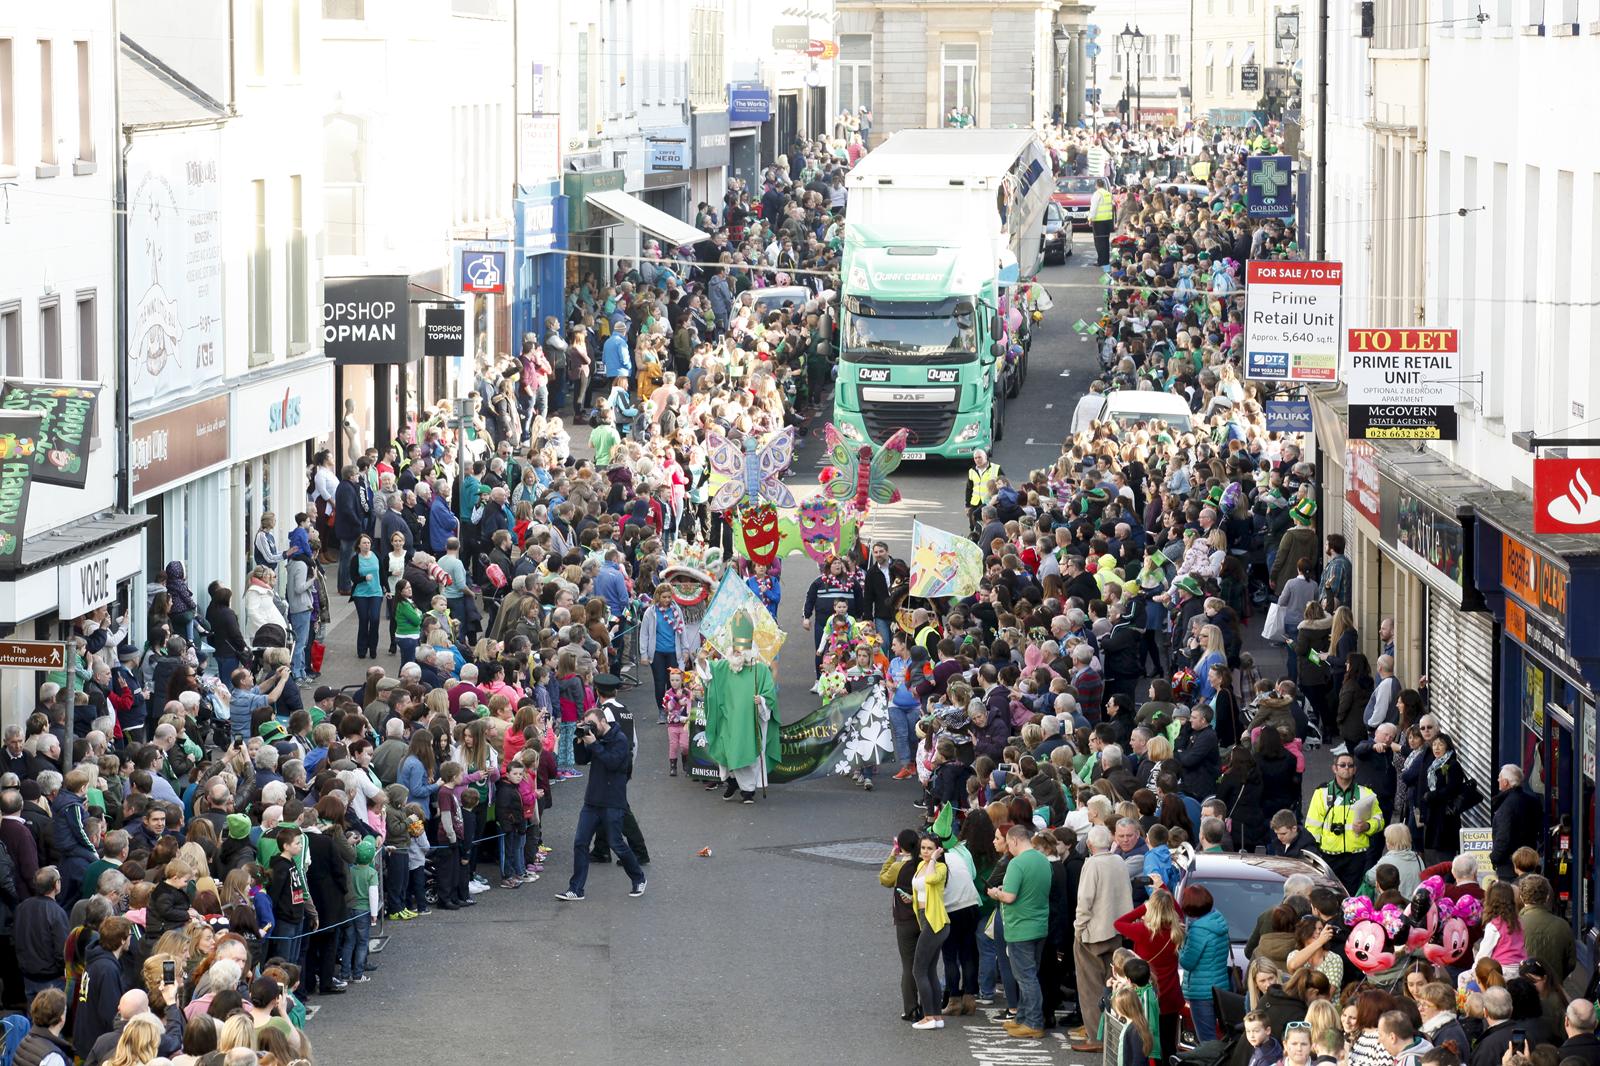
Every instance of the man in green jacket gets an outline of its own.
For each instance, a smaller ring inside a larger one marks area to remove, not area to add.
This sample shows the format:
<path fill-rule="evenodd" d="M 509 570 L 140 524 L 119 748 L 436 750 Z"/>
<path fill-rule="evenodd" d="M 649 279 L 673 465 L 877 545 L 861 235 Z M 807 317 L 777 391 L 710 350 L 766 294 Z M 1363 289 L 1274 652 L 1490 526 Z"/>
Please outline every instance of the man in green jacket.
<path fill-rule="evenodd" d="M 1550 882 L 1540 874 L 1528 874 L 1516 883 L 1524 905 L 1519 918 L 1522 927 L 1526 956 L 1541 961 L 1555 984 L 1562 984 L 1576 967 L 1575 942 L 1570 923 L 1554 914 L 1549 910 L 1553 894 Z"/>

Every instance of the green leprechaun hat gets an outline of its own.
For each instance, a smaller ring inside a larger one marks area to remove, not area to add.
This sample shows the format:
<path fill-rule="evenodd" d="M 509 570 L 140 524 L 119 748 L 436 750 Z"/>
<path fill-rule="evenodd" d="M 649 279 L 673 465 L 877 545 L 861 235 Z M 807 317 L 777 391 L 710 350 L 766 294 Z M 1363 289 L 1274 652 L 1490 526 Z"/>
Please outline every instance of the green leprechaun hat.
<path fill-rule="evenodd" d="M 1297 525 L 1308 526 L 1313 522 L 1318 509 L 1316 501 L 1310 498 L 1305 498 L 1294 504 L 1290 511 L 1292 518 Z"/>

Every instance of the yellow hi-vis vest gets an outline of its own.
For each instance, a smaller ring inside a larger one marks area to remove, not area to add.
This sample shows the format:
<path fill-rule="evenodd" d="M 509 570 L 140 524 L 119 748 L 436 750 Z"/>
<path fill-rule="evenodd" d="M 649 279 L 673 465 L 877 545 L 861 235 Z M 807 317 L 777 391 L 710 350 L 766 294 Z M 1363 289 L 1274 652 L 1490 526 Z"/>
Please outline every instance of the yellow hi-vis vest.
<path fill-rule="evenodd" d="M 969 506 L 980 506 L 986 502 L 993 487 L 1001 472 L 998 464 L 991 461 L 985 469 L 980 471 L 975 468 L 969 471 L 968 477 L 971 488 L 969 499 Z"/>
<path fill-rule="evenodd" d="M 1091 222 L 1112 221 L 1115 207 L 1114 198 L 1109 190 L 1096 189 L 1092 198 L 1090 217 Z"/>

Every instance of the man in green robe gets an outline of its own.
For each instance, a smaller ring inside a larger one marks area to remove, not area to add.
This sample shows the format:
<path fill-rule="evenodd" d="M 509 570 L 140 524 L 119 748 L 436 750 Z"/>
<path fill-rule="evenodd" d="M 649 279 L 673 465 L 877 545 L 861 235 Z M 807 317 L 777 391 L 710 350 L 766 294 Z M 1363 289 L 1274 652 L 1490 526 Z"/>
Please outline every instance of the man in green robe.
<path fill-rule="evenodd" d="M 724 799 L 731 799 L 737 791 L 745 803 L 754 803 L 755 789 L 766 784 L 768 771 L 780 758 L 777 688 L 770 667 L 753 654 L 753 622 L 742 611 L 735 614 L 732 624 L 734 646 L 728 658 L 712 661 L 705 689 L 705 740 L 708 757 L 718 764 L 725 782 Z"/>

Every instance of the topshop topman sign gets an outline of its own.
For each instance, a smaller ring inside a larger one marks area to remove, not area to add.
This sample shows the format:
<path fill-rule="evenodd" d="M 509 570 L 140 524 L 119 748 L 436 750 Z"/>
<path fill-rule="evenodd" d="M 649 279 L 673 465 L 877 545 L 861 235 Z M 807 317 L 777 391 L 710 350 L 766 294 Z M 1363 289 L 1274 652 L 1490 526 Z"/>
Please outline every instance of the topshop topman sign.
<path fill-rule="evenodd" d="M 404 275 L 326 278 L 323 314 L 323 341 L 325 354 L 343 364 L 402 364 L 409 361 L 411 309 L 409 303 L 408 279 Z"/>

